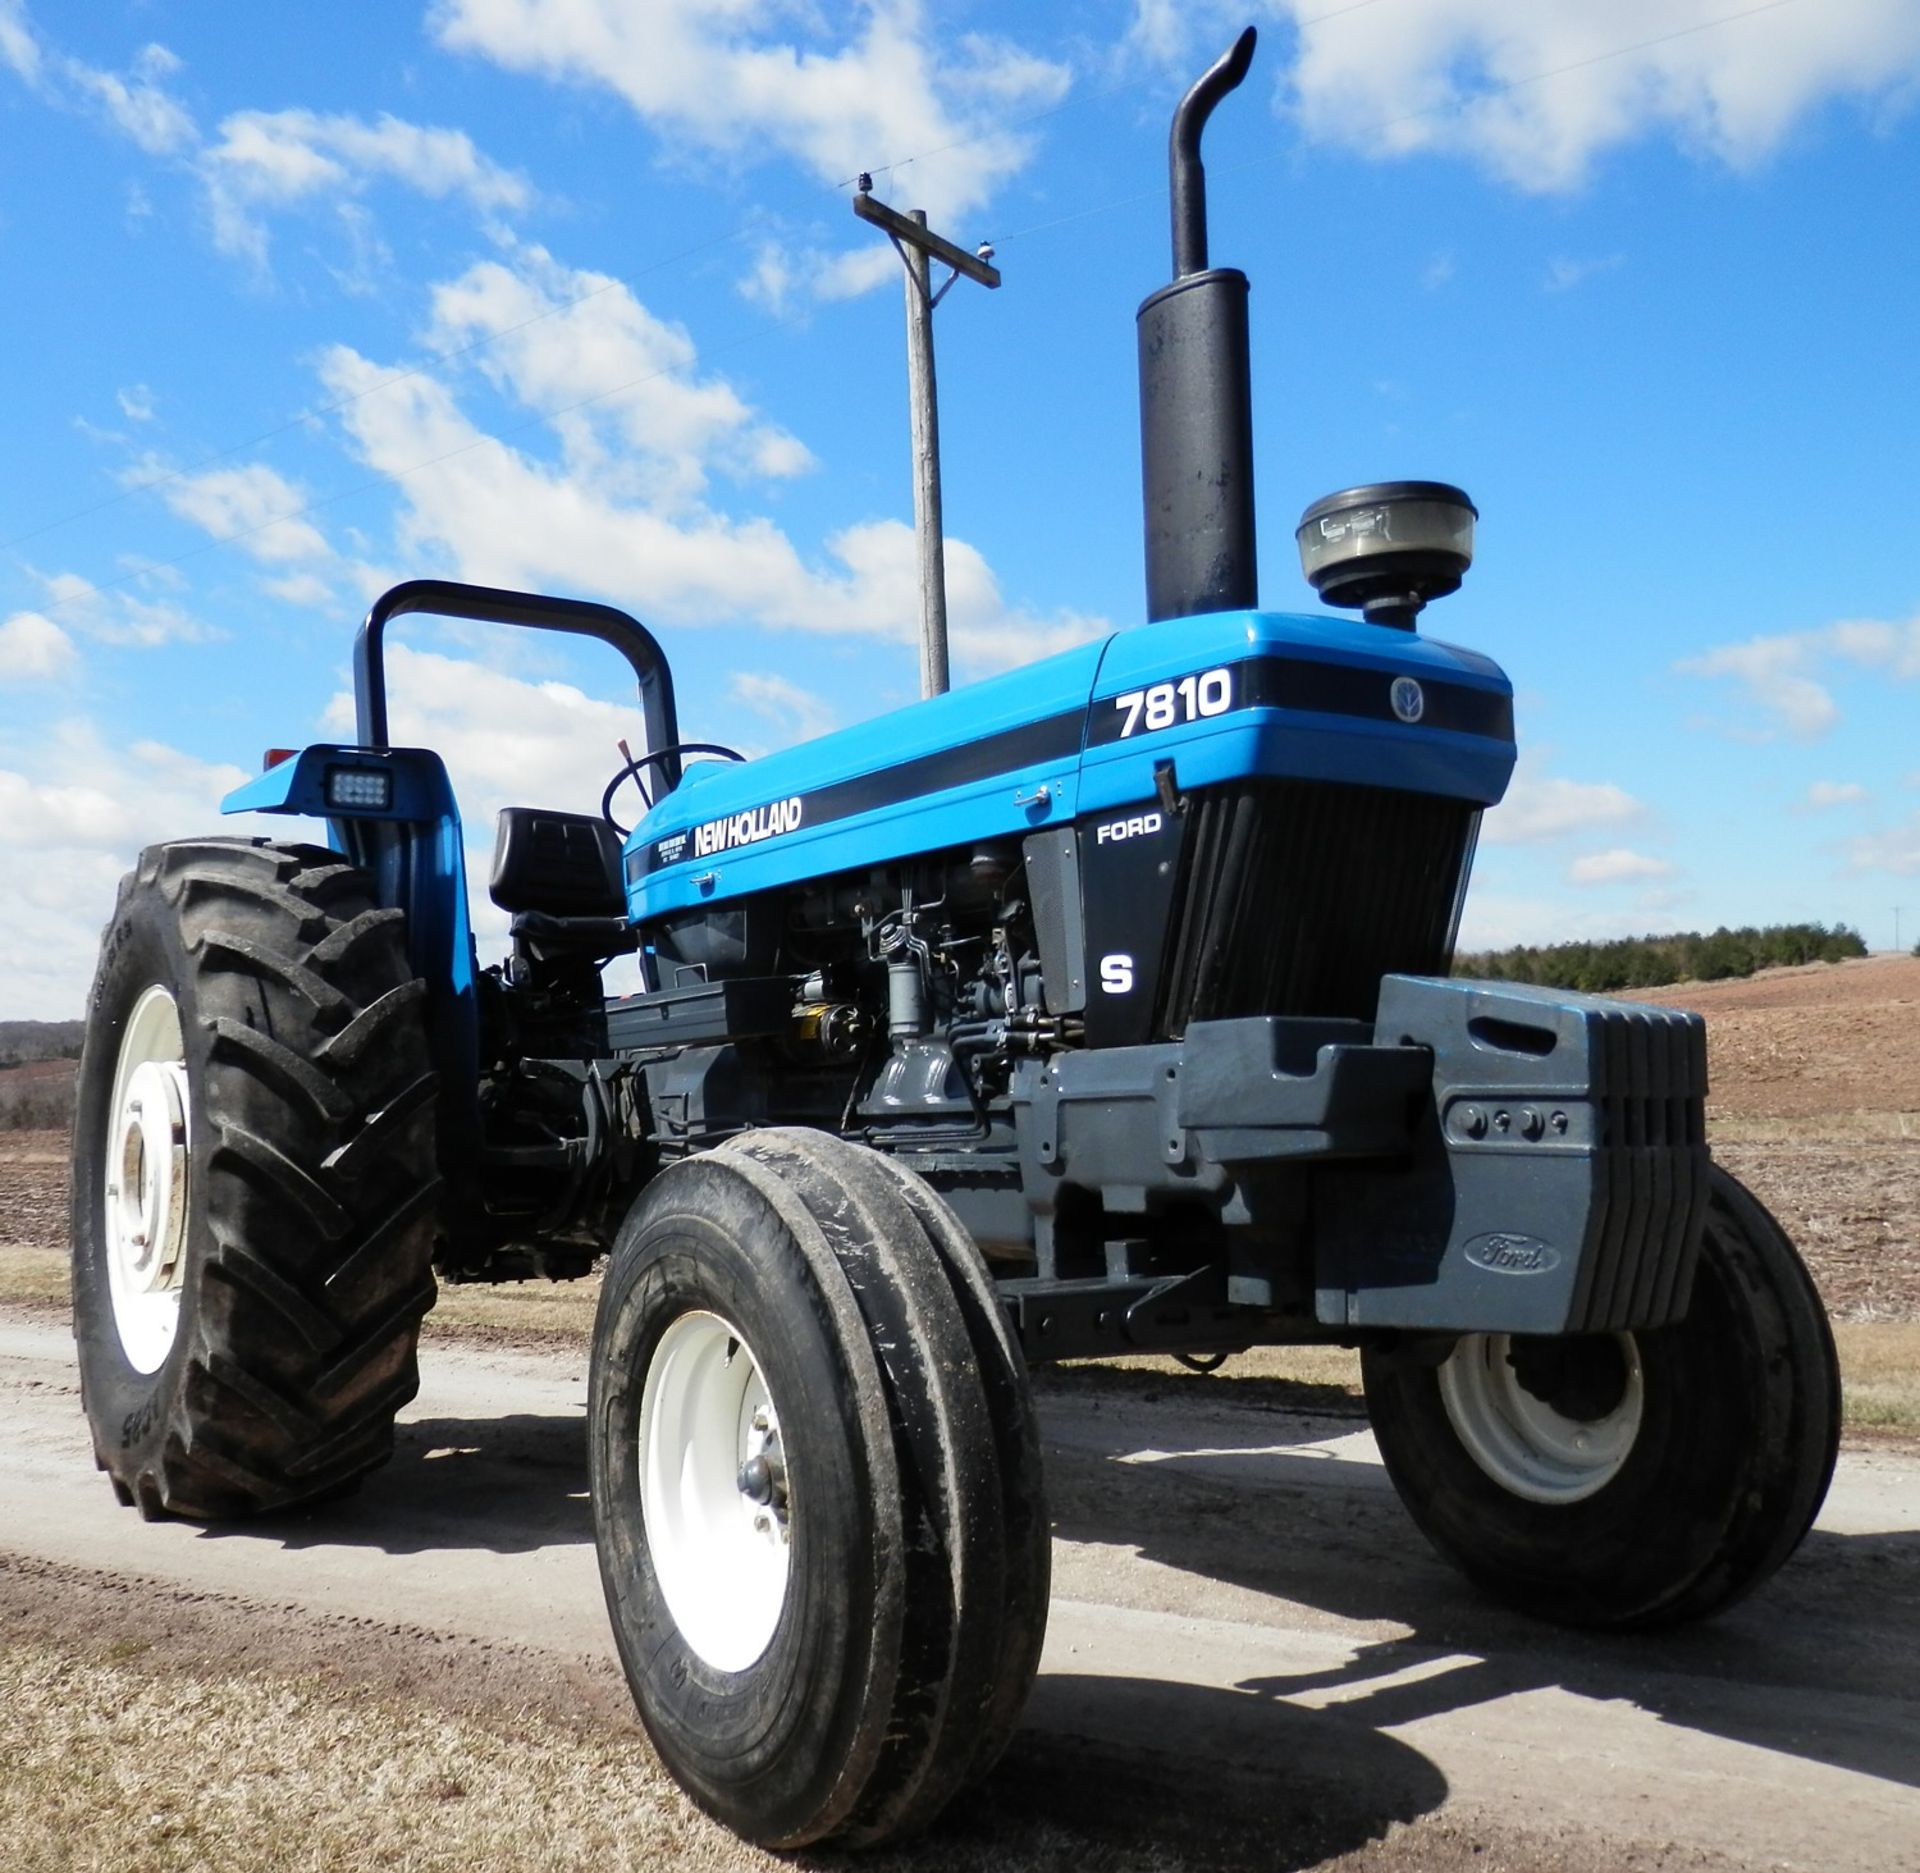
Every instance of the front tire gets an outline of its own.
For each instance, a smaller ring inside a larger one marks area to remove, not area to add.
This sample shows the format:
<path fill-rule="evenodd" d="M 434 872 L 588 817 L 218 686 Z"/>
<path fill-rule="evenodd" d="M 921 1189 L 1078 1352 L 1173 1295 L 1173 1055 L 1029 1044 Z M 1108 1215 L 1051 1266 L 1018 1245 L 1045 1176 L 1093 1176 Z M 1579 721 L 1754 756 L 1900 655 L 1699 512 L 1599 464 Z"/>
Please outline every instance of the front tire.
<path fill-rule="evenodd" d="M 82 1391 L 97 1458 L 121 1499 L 147 1514 L 221 1520 L 343 1491 L 390 1455 L 394 1413 L 417 1392 L 416 1335 L 434 1294 L 430 1270 L 438 1188 L 422 985 L 405 963 L 398 912 L 374 907 L 365 876 L 329 850 L 210 838 L 149 848 L 123 882 L 97 967 L 77 1088 L 72 1203 L 74 1321 Z"/>
<path fill-rule="evenodd" d="M 1833 1473 L 1840 1426 L 1839 1364 L 1819 1293 L 1777 1221 L 1733 1178 L 1716 1167 L 1691 1304 L 1683 1320 L 1653 1332 L 1528 1342 L 1466 1334 L 1441 1367 L 1373 1350 L 1362 1357 L 1368 1407 L 1386 1469 L 1409 1512 L 1437 1549 L 1494 1598 L 1562 1624 L 1623 1630 L 1673 1625 L 1722 1611 L 1761 1584 L 1790 1556 L 1813 1523 Z"/>
<path fill-rule="evenodd" d="M 744 1837 L 769 1847 L 878 1844 L 918 1830 L 999 1754 L 1024 1702 L 1044 1622 L 1046 1526 L 1025 1383 L 979 1315 L 973 1281 L 951 1258 L 958 1227 L 924 1187 L 912 1193 L 874 1153 L 817 1133 L 762 1131 L 665 1169 L 638 1199 L 613 1251 L 596 1325 L 589 1410 L 590 1461 L 600 1563 L 615 1637 L 643 1722 L 668 1768 L 701 1805 Z"/>

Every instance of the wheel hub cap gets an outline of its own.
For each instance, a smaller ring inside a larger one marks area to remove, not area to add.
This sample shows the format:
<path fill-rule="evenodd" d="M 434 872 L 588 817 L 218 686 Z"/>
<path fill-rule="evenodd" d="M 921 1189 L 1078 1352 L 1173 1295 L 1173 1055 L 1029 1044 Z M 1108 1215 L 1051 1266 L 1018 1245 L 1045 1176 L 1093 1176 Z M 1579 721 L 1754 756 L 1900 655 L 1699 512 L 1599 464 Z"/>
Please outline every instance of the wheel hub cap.
<path fill-rule="evenodd" d="M 718 1315 L 699 1310 L 671 1322 L 654 1349 L 643 1384 L 638 1455 L 642 1513 L 650 1560 L 668 1608 L 688 1646 L 717 1671 L 739 1672 L 756 1663 L 772 1640 L 784 1606 L 792 1553 L 786 1468 L 777 1412 L 753 1352 L 735 1328 Z"/>
<path fill-rule="evenodd" d="M 123 1031 L 107 1122 L 103 1212 L 108 1279 L 115 1321 L 128 1361 L 142 1374 L 157 1371 L 171 1349 L 177 1331 L 190 1189 L 189 1142 L 190 1101 L 178 1008 L 168 991 L 156 984 L 141 993 Z"/>
<path fill-rule="evenodd" d="M 1621 1366 L 1616 1402 L 1600 1416 L 1568 1416 L 1531 1389 L 1516 1366 L 1513 1337 L 1503 1334 L 1464 1335 L 1438 1373 L 1440 1395 L 1456 1435 L 1478 1466 L 1501 1487 L 1524 1499 L 1547 1504 L 1570 1504 L 1592 1496 L 1613 1480 L 1627 1460 L 1641 1427 L 1644 1391 L 1639 1351 L 1631 1334 L 1612 1335 Z"/>

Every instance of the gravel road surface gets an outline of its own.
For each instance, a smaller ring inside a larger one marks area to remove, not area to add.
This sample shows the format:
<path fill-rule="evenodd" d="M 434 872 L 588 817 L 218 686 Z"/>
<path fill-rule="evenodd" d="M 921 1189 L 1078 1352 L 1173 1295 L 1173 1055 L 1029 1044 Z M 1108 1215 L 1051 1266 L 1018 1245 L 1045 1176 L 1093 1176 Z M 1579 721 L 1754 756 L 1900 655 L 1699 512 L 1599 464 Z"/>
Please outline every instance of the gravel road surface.
<path fill-rule="evenodd" d="M 1284 1846 L 1290 1831 L 1311 1836 L 1317 1853 L 1359 1850 L 1400 1822 L 1429 1827 L 1447 1865 L 1479 1865 L 1482 1840 L 1504 1843 L 1500 1864 L 1610 1865 L 1920 1869 L 1920 1460 L 1875 1452 L 1849 1452 L 1819 1526 L 1797 1559 L 1753 1601 L 1708 1627 L 1654 1640 L 1604 1641 L 1547 1630 L 1485 1606 L 1431 1556 L 1398 1509 L 1362 1420 L 1305 1415 L 1097 1373 L 1046 1387 L 1041 1400 L 1055 1525 L 1055 1595 L 1047 1656 L 1026 1724 L 997 1780 L 1086 1818 L 1139 1810 L 1174 1843 L 1224 1810 L 1273 1822 L 1275 1865 L 1303 1863 Z M 232 1529 L 145 1522 L 118 1506 L 91 1464 L 66 1329 L 46 1319 L 0 1313 L 0 1594 L 14 1619 L 95 1619 L 106 1599 L 148 1633 L 216 1621 L 240 1659 L 309 1658 L 322 1632 L 336 1661 L 356 1651 L 405 1677 L 488 1672 L 618 1723 L 628 1719 L 596 1579 L 584 1469 L 585 1356 L 434 1346 L 395 1461 L 350 1502 Z"/>

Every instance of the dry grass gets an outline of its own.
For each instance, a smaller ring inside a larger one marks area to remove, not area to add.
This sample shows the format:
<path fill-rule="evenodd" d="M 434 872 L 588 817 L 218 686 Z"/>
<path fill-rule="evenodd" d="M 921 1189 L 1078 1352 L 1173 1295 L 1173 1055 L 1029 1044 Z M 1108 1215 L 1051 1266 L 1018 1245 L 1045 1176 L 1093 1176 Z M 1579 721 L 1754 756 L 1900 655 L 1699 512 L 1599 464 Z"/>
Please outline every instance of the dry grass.
<path fill-rule="evenodd" d="M 1202 1378 L 1167 1357 L 1145 1356 L 1069 1363 L 1060 1368 L 1062 1384 L 1098 1383 L 1098 1373 L 1111 1373 L 1120 1384 L 1164 1384 L 1222 1388 L 1292 1408 L 1352 1409 L 1360 1396 L 1359 1354 L 1339 1347 L 1270 1347 L 1235 1355 L 1219 1373 Z M 522 1345 L 533 1348 L 586 1345 L 591 1335 L 599 1282 L 593 1279 L 570 1283 L 476 1284 L 444 1287 L 426 1325 L 426 1340 Z M 1848 1431 L 1920 1434 L 1920 1321 L 1835 1321 L 1845 1389 L 1845 1423 Z M 0 1246 L 0 1303 L 64 1313 L 69 1303 L 68 1261 L 60 1250 Z"/>
<path fill-rule="evenodd" d="M 531 1281 L 500 1284 L 477 1283 L 443 1284 L 425 1327 L 430 1338 L 504 1340 L 534 1344 L 584 1344 L 591 1336 L 601 1283 L 597 1275 L 570 1282 Z"/>
<path fill-rule="evenodd" d="M 1711 1146 L 1816 1143 L 1848 1145 L 1869 1142 L 1911 1140 L 1920 1142 L 1920 1112 L 1892 1111 L 1837 1111 L 1799 1117 L 1720 1115 L 1709 1104 L 1708 1135 Z"/>
<path fill-rule="evenodd" d="M 740 1873 L 792 1864 L 740 1843 L 697 1811 L 671 1783 L 638 1736 L 561 1722 L 530 1708 L 477 1714 L 319 1676 L 162 1669 L 131 1644 L 0 1643 L 0 1834 L 8 1873 L 241 1873 L 380 1868 L 406 1873 L 675 1867 L 694 1873 Z M 1187 1864 L 1158 1845 L 1114 1846 L 1050 1825 L 1019 1827 L 1016 1860 L 1025 1873 L 1175 1873 Z M 988 1873 L 1006 1866 L 1015 1843 L 1006 1825 L 984 1830 L 962 1824 L 904 1853 L 861 1857 L 862 1869 L 918 1869 L 922 1873 Z"/>
<path fill-rule="evenodd" d="M 39 1311 L 55 1309 L 64 1313 L 70 1305 L 69 1255 L 63 1250 L 42 1247 L 0 1244 L 0 1303 L 27 1307 Z"/>
<path fill-rule="evenodd" d="M 1920 1322 L 1835 1322 L 1834 1331 L 1840 1355 L 1845 1391 L 1845 1427 L 1851 1431 L 1889 1431 L 1920 1436 Z"/>

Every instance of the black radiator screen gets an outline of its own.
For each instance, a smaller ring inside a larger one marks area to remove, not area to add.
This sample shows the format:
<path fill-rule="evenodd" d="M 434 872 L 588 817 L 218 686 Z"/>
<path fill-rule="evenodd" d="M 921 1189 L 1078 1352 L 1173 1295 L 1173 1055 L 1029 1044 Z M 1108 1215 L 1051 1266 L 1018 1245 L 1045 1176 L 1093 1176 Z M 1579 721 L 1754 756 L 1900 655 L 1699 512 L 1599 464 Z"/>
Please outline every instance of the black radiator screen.
<path fill-rule="evenodd" d="M 1373 1018 L 1383 973 L 1444 974 L 1448 969 L 1479 811 L 1471 803 L 1444 797 L 1325 782 L 1269 780 L 1203 790 L 1194 794 L 1156 1028 L 1175 1037 L 1192 1021 L 1270 1014 Z"/>

